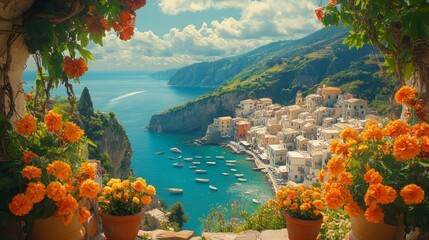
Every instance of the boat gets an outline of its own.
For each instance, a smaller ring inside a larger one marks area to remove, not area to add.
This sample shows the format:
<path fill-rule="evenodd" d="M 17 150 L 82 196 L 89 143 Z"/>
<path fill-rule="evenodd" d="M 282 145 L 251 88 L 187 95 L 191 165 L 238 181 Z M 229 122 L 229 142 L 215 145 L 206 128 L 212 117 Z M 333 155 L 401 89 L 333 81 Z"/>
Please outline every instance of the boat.
<path fill-rule="evenodd" d="M 226 163 L 227 166 L 235 166 L 235 163 Z"/>
<path fill-rule="evenodd" d="M 200 165 L 202 163 L 200 162 L 192 162 L 193 165 Z"/>
<path fill-rule="evenodd" d="M 259 204 L 260 202 L 260 201 L 256 199 L 252 199 L 253 202 Z"/>
<path fill-rule="evenodd" d="M 197 173 L 206 173 L 207 171 L 208 170 L 198 169 L 194 171 Z"/>
<path fill-rule="evenodd" d="M 219 189 L 217 187 L 210 185 L 209 184 L 209 188 L 214 191 L 217 191 Z"/>
<path fill-rule="evenodd" d="M 178 159 L 181 159 L 182 157 L 183 156 L 178 156 Z"/>
<path fill-rule="evenodd" d="M 247 179 L 243 178 L 238 178 L 238 181 L 243 182 L 247 182 Z"/>
<path fill-rule="evenodd" d="M 254 159 L 250 157 L 248 157 L 244 160 L 251 161 L 255 160 Z"/>
<path fill-rule="evenodd" d="M 227 176 L 229 176 L 231 174 L 223 172 L 222 175 Z"/>
<path fill-rule="evenodd" d="M 173 147 L 169 149 L 171 150 L 171 151 L 175 153 L 182 153 L 182 151 L 176 147 Z"/>
<path fill-rule="evenodd" d="M 176 167 L 182 167 L 185 166 L 181 163 L 173 163 L 173 166 Z"/>
<path fill-rule="evenodd" d="M 173 157 L 168 157 L 168 159 L 173 160 L 175 158 Z"/>
<path fill-rule="evenodd" d="M 184 190 L 180 188 L 168 188 L 168 191 L 171 193 L 183 193 Z"/>
<path fill-rule="evenodd" d="M 206 158 L 210 159 L 211 157 L 212 156 L 207 156 L 204 158 Z"/>
<path fill-rule="evenodd" d="M 229 163 L 236 163 L 238 161 L 234 160 L 227 160 L 224 162 Z"/>
<path fill-rule="evenodd" d="M 194 166 L 189 166 L 190 169 L 194 169 L 197 168 L 197 167 L 193 165 Z"/>
<path fill-rule="evenodd" d="M 195 178 L 195 181 L 200 182 L 204 182 L 205 183 L 209 182 L 209 179 L 201 178 Z"/>
<path fill-rule="evenodd" d="M 196 159 L 202 159 L 202 156 L 195 156 Z"/>
<path fill-rule="evenodd" d="M 243 177 L 245 175 L 243 174 L 235 174 L 235 177 Z"/>
<path fill-rule="evenodd" d="M 206 162 L 207 165 L 216 165 L 216 162 Z"/>
<path fill-rule="evenodd" d="M 262 171 L 261 169 L 261 172 L 266 173 L 268 173 L 268 170 L 267 169 L 263 169 Z"/>
<path fill-rule="evenodd" d="M 216 159 L 224 159 L 224 156 L 216 156 Z"/>
<path fill-rule="evenodd" d="M 156 155 L 160 155 L 166 153 L 161 151 L 159 152 L 155 152 Z"/>
<path fill-rule="evenodd" d="M 184 158 L 184 161 L 192 161 L 194 159 L 190 158 Z"/>
<path fill-rule="evenodd" d="M 260 171 L 266 168 L 262 167 L 254 167 L 256 168 L 252 168 L 252 170 L 256 171 Z"/>
<path fill-rule="evenodd" d="M 232 169 L 234 168 L 230 169 L 232 172 L 237 172 L 237 169 Z"/>
<path fill-rule="evenodd" d="M 247 194 L 251 194 L 253 192 L 251 191 L 247 191 L 243 193 Z"/>

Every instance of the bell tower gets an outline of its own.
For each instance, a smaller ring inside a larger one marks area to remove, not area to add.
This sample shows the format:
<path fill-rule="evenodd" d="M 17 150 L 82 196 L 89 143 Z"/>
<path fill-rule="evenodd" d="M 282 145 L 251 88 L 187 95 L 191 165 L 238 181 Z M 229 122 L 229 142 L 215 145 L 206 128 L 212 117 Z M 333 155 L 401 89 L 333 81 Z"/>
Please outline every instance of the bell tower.
<path fill-rule="evenodd" d="M 299 90 L 296 95 L 295 105 L 302 107 L 303 103 L 302 92 Z"/>

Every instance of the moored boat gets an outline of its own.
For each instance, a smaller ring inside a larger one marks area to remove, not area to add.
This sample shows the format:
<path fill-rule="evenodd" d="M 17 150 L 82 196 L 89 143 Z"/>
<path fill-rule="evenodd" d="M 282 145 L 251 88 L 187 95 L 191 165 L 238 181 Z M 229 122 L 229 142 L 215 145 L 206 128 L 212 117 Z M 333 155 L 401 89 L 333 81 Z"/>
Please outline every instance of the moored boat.
<path fill-rule="evenodd" d="M 159 152 L 155 152 L 156 155 L 160 155 L 165 153 L 161 151 L 160 151 Z"/>
<path fill-rule="evenodd" d="M 260 202 L 260 201 L 256 199 L 252 199 L 253 202 L 259 204 Z"/>
<path fill-rule="evenodd" d="M 194 165 L 193 165 L 188 167 L 191 169 L 194 169 L 198 167 Z"/>
<path fill-rule="evenodd" d="M 235 166 L 235 163 L 226 163 L 227 166 Z"/>
<path fill-rule="evenodd" d="M 202 159 L 202 156 L 195 156 L 196 159 Z"/>
<path fill-rule="evenodd" d="M 185 166 L 181 163 L 173 163 L 173 166 L 176 167 L 182 167 Z"/>
<path fill-rule="evenodd" d="M 201 178 L 195 178 L 195 181 L 200 182 L 206 183 L 209 182 L 209 179 Z"/>
<path fill-rule="evenodd" d="M 180 188 L 168 188 L 168 191 L 171 193 L 183 193 L 184 190 Z"/>
<path fill-rule="evenodd" d="M 197 173 L 205 173 L 208 171 L 206 170 L 202 169 L 198 169 L 194 171 Z"/>
<path fill-rule="evenodd" d="M 175 158 L 173 157 L 168 157 L 169 160 L 173 160 Z"/>
<path fill-rule="evenodd" d="M 212 156 L 207 156 L 204 158 L 210 159 L 211 157 Z"/>
<path fill-rule="evenodd" d="M 234 160 L 227 160 L 224 162 L 229 163 L 236 163 L 238 161 Z"/>
<path fill-rule="evenodd" d="M 187 161 L 192 161 L 194 159 L 190 158 L 185 158 L 182 160 Z"/>
<path fill-rule="evenodd" d="M 224 159 L 224 156 L 216 156 L 216 159 Z"/>
<path fill-rule="evenodd" d="M 207 165 L 216 165 L 216 162 L 206 162 Z"/>
<path fill-rule="evenodd" d="M 222 175 L 227 176 L 229 176 L 231 174 L 223 172 Z"/>
<path fill-rule="evenodd" d="M 243 174 L 235 174 L 235 177 L 243 177 L 245 175 Z"/>
<path fill-rule="evenodd" d="M 232 169 L 234 168 L 230 169 L 232 172 L 237 172 L 237 169 Z"/>
<path fill-rule="evenodd" d="M 255 160 L 254 159 L 250 157 L 248 157 L 244 160 L 251 161 Z"/>
<path fill-rule="evenodd" d="M 202 163 L 200 162 L 192 162 L 193 165 L 200 165 Z"/>
<path fill-rule="evenodd" d="M 171 150 L 171 151 L 175 153 L 182 153 L 182 151 L 176 147 L 173 147 L 169 149 Z"/>
<path fill-rule="evenodd" d="M 209 184 L 209 188 L 214 191 L 218 191 L 218 188 L 214 186 L 210 185 Z"/>
<path fill-rule="evenodd" d="M 266 168 L 262 167 L 254 167 L 256 168 L 252 168 L 252 170 L 256 171 L 260 171 Z"/>
<path fill-rule="evenodd" d="M 243 182 L 247 182 L 247 179 L 243 178 L 238 178 L 238 181 Z"/>

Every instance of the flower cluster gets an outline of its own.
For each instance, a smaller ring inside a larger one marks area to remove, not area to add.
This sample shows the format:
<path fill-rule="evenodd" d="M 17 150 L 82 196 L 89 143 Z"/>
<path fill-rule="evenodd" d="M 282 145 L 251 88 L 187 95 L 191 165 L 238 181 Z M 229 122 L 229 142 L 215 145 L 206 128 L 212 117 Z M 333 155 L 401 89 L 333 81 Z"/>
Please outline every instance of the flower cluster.
<path fill-rule="evenodd" d="M 334 209 L 344 208 L 350 216 L 355 216 L 360 213 L 364 214 L 367 221 L 375 223 L 384 222 L 390 224 L 396 224 L 397 216 L 406 213 L 406 224 L 413 227 L 419 224 L 413 219 L 420 219 L 421 211 L 429 207 L 429 199 L 425 193 L 429 188 L 426 170 L 429 161 L 426 157 L 429 152 L 429 124 L 421 122 L 412 127 L 401 120 L 395 120 L 390 122 L 382 128 L 380 123 L 376 121 L 368 121 L 360 134 L 356 129 L 347 128 L 342 131 L 340 135 L 341 140 L 333 140 L 329 149 L 334 155 L 327 164 L 327 177 L 323 169 L 319 174 L 318 179 L 323 185 L 324 198 L 328 207 Z M 416 96 L 406 87 L 398 91 L 397 98 L 398 102 L 410 102 Z"/>
<path fill-rule="evenodd" d="M 133 178 L 126 180 L 121 181 L 120 179 L 112 178 L 102 190 L 101 192 L 101 196 L 98 197 L 99 207 L 102 212 L 106 214 L 118 216 L 123 216 L 136 214 L 141 211 L 142 207 L 146 206 L 150 204 L 152 200 L 152 196 L 156 194 L 155 188 L 151 185 L 147 185 L 145 180 L 139 177 L 135 179 Z"/>
<path fill-rule="evenodd" d="M 37 122 L 36 118 L 30 115 L 26 115 L 15 123 L 16 133 L 15 132 L 16 141 L 13 142 L 20 151 L 21 159 L 18 165 L 22 166 L 20 173 L 26 184 L 25 191 L 14 196 L 9 204 L 9 209 L 15 216 L 27 216 L 34 219 L 25 219 L 30 222 L 40 217 L 55 216 L 60 217 L 64 224 L 69 224 L 76 213 L 80 222 L 86 221 L 89 216 L 89 211 L 84 207 L 79 208 L 78 200 L 86 198 L 91 199 L 96 198 L 100 190 L 99 184 L 94 181 L 96 170 L 93 164 L 88 162 L 81 163 L 82 159 L 79 155 L 83 143 L 81 139 L 84 132 L 76 125 L 69 121 L 63 122 L 61 115 L 53 111 L 49 111 L 44 117 L 44 122 Z M 36 216 L 30 214 L 34 210 Z M 43 215 L 38 217 L 37 213 Z"/>
<path fill-rule="evenodd" d="M 298 186 L 280 186 L 279 190 L 276 194 L 276 199 L 274 203 L 280 210 L 285 212 L 291 216 L 295 218 L 307 220 L 311 220 L 320 219 L 322 216 L 321 212 L 324 208 L 324 204 L 321 198 L 321 189 L 313 186 L 311 186 L 308 188 L 303 185 Z"/>

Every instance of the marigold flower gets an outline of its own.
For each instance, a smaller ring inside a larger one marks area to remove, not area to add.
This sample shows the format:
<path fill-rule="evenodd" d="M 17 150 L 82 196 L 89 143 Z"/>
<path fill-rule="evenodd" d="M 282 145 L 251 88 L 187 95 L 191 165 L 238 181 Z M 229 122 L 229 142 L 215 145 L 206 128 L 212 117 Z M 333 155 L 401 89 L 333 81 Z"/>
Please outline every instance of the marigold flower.
<path fill-rule="evenodd" d="M 81 197 L 88 198 L 96 198 L 98 194 L 100 191 L 100 187 L 98 183 L 90 179 L 86 179 L 88 180 L 83 181 L 80 187 L 79 186 L 80 195 Z"/>
<path fill-rule="evenodd" d="M 155 190 L 154 186 L 150 185 L 146 188 L 146 193 L 150 195 L 155 195 L 156 194 L 156 190 Z"/>
<path fill-rule="evenodd" d="M 143 182 L 139 181 L 136 181 L 131 184 L 134 190 L 136 190 L 138 192 L 143 192 L 146 188 L 145 184 Z"/>
<path fill-rule="evenodd" d="M 40 168 L 33 166 L 25 166 L 21 172 L 21 175 L 25 178 L 30 179 L 28 180 L 40 178 L 42 174 L 42 170 Z"/>
<path fill-rule="evenodd" d="M 333 175 L 334 176 L 336 176 L 342 172 L 345 171 L 345 164 L 343 160 L 343 159 L 336 157 L 332 157 L 328 162 L 327 167 L 329 171 L 329 173 Z"/>
<path fill-rule="evenodd" d="M 315 12 L 316 16 L 319 21 L 322 19 L 324 14 L 323 9 L 322 7 L 317 7 L 315 10 Z"/>
<path fill-rule="evenodd" d="M 423 201 L 425 193 L 418 185 L 414 184 L 410 184 L 408 185 L 407 185 L 401 189 L 400 194 L 403 199 L 405 204 L 408 205 L 415 205 L 419 204 Z"/>
<path fill-rule="evenodd" d="M 292 199 L 288 198 L 287 199 L 283 201 L 283 205 L 286 207 L 290 206 L 291 204 L 291 200 Z"/>
<path fill-rule="evenodd" d="M 345 140 L 351 140 L 358 141 L 358 131 L 352 128 L 348 127 L 346 128 L 344 128 L 340 134 L 340 137 Z"/>
<path fill-rule="evenodd" d="M 401 135 L 407 134 L 410 133 L 411 129 L 411 127 L 405 122 L 399 119 L 397 120 L 395 120 L 388 123 L 388 125 L 382 130 L 384 134 L 393 138 L 395 138 Z"/>
<path fill-rule="evenodd" d="M 58 208 L 57 213 L 60 215 L 67 215 L 75 212 L 78 208 L 78 204 L 75 198 L 70 194 L 69 193 L 66 197 L 59 201 L 58 201 L 55 203 Z"/>
<path fill-rule="evenodd" d="M 46 189 L 46 194 L 48 197 L 49 198 L 55 201 L 59 201 L 66 197 L 67 191 L 65 187 L 59 182 L 58 181 L 54 181 L 54 182 L 49 183 Z"/>
<path fill-rule="evenodd" d="M 393 151 L 394 155 L 397 160 L 402 162 L 406 160 L 411 159 L 415 157 L 419 154 L 419 147 L 417 138 L 408 136 L 409 135 L 401 135 L 395 140 L 394 145 Z"/>
<path fill-rule="evenodd" d="M 145 205 L 149 205 L 150 204 L 152 200 L 151 196 L 144 196 L 141 198 L 141 202 Z"/>
<path fill-rule="evenodd" d="M 362 144 L 364 145 L 359 145 L 358 149 L 357 150 L 358 153 L 361 153 L 369 149 L 368 145 Z"/>
<path fill-rule="evenodd" d="M 351 173 L 347 172 L 341 172 L 338 176 L 338 181 L 340 184 L 344 184 L 351 185 L 353 181 L 353 177 Z"/>
<path fill-rule="evenodd" d="M 69 164 L 60 160 L 55 160 L 50 164 L 48 165 L 46 169 L 48 174 L 53 174 L 57 179 L 62 180 L 66 180 L 69 176 L 71 172 L 71 168 Z"/>
<path fill-rule="evenodd" d="M 293 203 L 290 208 L 292 211 L 296 211 L 298 208 L 298 204 L 297 203 Z"/>
<path fill-rule="evenodd" d="M 75 142 L 79 141 L 80 137 L 84 134 L 84 131 L 75 124 L 69 121 L 67 122 L 66 123 L 64 129 L 64 138 L 69 141 L 71 142 Z"/>
<path fill-rule="evenodd" d="M 354 217 L 358 215 L 362 210 L 358 204 L 353 200 L 350 200 L 344 207 L 345 211 L 351 216 Z"/>
<path fill-rule="evenodd" d="M 300 210 L 303 211 L 308 211 L 311 207 L 312 206 L 308 203 L 304 203 L 300 205 Z"/>
<path fill-rule="evenodd" d="M 414 125 L 412 129 L 412 133 L 418 138 L 424 136 L 429 136 L 429 124 L 423 121 Z"/>
<path fill-rule="evenodd" d="M 79 171 L 79 175 L 82 176 L 84 176 L 88 178 L 93 179 L 96 177 L 97 171 L 94 165 L 95 164 L 93 164 L 89 162 L 83 162 Z"/>
<path fill-rule="evenodd" d="M 367 129 L 360 134 L 360 135 L 363 141 L 379 141 L 383 140 L 383 135 L 382 130 L 377 126 L 379 125 L 372 125 L 366 124 L 370 126 L 365 128 Z"/>
<path fill-rule="evenodd" d="M 374 170 L 376 169 L 370 169 L 370 170 L 366 172 L 364 176 L 364 180 L 369 184 L 371 185 L 373 184 L 377 184 L 381 183 L 383 179 L 380 173 L 376 171 Z"/>
<path fill-rule="evenodd" d="M 379 183 L 378 184 L 374 184 L 369 186 L 366 193 L 364 197 L 365 205 L 369 206 L 374 203 L 388 204 L 394 202 L 396 198 L 397 197 L 396 192 L 393 188 L 389 186 L 385 186 Z"/>
<path fill-rule="evenodd" d="M 64 57 L 62 65 L 64 69 L 65 74 L 69 77 L 72 78 L 77 78 L 83 75 L 88 69 L 87 65 L 84 59 L 83 58 L 73 59 L 71 57 L 67 56 L 65 57 Z"/>
<path fill-rule="evenodd" d="M 324 201 L 319 200 L 318 198 L 316 201 L 315 199 L 312 203 L 314 207 L 315 206 L 317 209 L 322 210 L 323 210 L 324 207 L 322 206 L 324 205 L 323 202 Z"/>
<path fill-rule="evenodd" d="M 33 133 L 36 130 L 37 124 L 35 117 L 32 116 L 28 114 L 26 115 L 15 123 L 15 125 L 17 132 L 21 135 L 29 135 Z"/>
<path fill-rule="evenodd" d="M 337 189 L 330 189 L 330 191 L 326 194 L 325 198 L 327 206 L 331 209 L 337 209 L 344 205 L 344 201 L 342 193 Z"/>
<path fill-rule="evenodd" d="M 421 136 L 420 142 L 420 146 L 423 152 L 424 152 L 428 153 L 429 151 L 429 137 L 427 136 L 423 136 L 422 138 Z"/>
<path fill-rule="evenodd" d="M 132 203 L 139 204 L 140 202 L 139 198 L 135 197 L 133 197 L 132 201 L 134 202 Z"/>
<path fill-rule="evenodd" d="M 33 159 L 39 158 L 39 156 L 31 151 L 28 151 L 24 153 L 22 157 L 23 162 L 28 163 Z"/>
<path fill-rule="evenodd" d="M 39 182 L 31 182 L 27 184 L 27 188 L 25 194 L 33 203 L 37 203 L 43 200 L 44 199 L 45 191 L 45 186 L 43 183 Z"/>
<path fill-rule="evenodd" d="M 61 131 L 63 126 L 62 119 L 60 114 L 56 113 L 52 110 L 48 112 L 44 117 L 46 123 L 46 127 L 47 131 L 57 133 L 55 134 L 59 134 Z"/>
<path fill-rule="evenodd" d="M 337 146 L 339 143 L 340 142 L 336 139 L 332 140 L 332 141 L 330 145 L 330 151 L 331 153 L 335 153 L 336 151 Z"/>
<path fill-rule="evenodd" d="M 395 95 L 395 99 L 398 104 L 405 104 L 411 106 L 415 104 L 416 91 L 414 88 L 407 86 L 402 86 Z"/>
<path fill-rule="evenodd" d="M 13 197 L 11 201 L 8 206 L 10 211 L 15 215 L 18 216 L 23 216 L 27 214 L 31 211 L 33 207 L 33 203 L 29 197 L 22 193 L 20 193 Z"/>
<path fill-rule="evenodd" d="M 376 223 L 380 223 L 384 218 L 384 213 L 383 213 L 381 208 L 377 204 L 373 204 L 368 208 L 366 209 L 365 213 L 365 217 L 368 222 Z"/>
<path fill-rule="evenodd" d="M 84 205 L 79 211 L 77 217 L 79 222 L 81 223 L 86 222 L 89 217 L 90 217 L 90 213 L 86 207 Z"/>
<path fill-rule="evenodd" d="M 71 223 L 72 219 L 73 219 L 74 213 L 69 213 L 71 214 L 63 215 L 62 215 L 61 219 L 64 225 L 69 225 L 67 224 Z"/>

